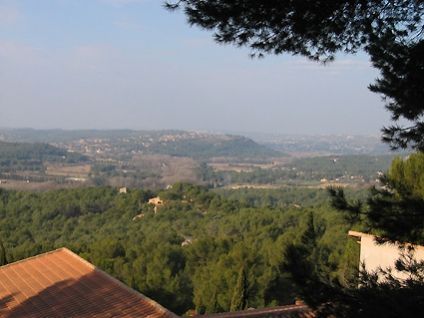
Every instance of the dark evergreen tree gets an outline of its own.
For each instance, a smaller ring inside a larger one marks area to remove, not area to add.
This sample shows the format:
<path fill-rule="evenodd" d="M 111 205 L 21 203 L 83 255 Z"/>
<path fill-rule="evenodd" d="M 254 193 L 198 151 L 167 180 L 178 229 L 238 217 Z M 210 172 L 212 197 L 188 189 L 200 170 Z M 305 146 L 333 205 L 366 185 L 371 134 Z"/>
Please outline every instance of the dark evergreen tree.
<path fill-rule="evenodd" d="M 306 247 L 310 249 L 312 249 L 316 247 L 317 241 L 317 234 L 315 230 L 314 221 L 314 216 L 312 212 L 310 212 L 308 216 L 306 227 L 306 229 L 303 233 L 301 237 L 301 243 Z"/>
<path fill-rule="evenodd" d="M 6 255 L 6 251 L 3 243 L 0 239 L 0 266 L 2 266 L 8 264 L 8 261 Z"/>
<path fill-rule="evenodd" d="M 342 189 L 329 189 L 332 205 L 344 213 L 351 224 L 361 224 L 364 229 L 373 232 L 386 240 L 394 242 L 424 244 L 424 153 L 421 152 L 410 155 L 408 159 L 404 160 L 400 158 L 395 159 L 386 175 L 380 179 L 381 183 L 379 187 L 373 187 L 370 191 L 370 195 L 365 203 L 359 201 L 353 202 L 349 202 L 346 198 Z"/>
<path fill-rule="evenodd" d="M 237 283 L 234 289 L 232 298 L 231 302 L 230 311 L 237 311 L 246 309 L 248 304 L 248 293 L 249 287 L 248 278 L 245 265 L 242 265 L 238 274 Z"/>

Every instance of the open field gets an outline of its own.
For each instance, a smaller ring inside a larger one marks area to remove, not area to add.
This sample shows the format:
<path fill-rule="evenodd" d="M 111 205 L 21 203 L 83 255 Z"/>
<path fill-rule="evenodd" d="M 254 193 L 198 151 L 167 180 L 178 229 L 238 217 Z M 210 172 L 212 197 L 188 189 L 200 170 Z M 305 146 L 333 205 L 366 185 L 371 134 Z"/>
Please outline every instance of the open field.
<path fill-rule="evenodd" d="M 52 176 L 74 177 L 75 178 L 88 178 L 88 176 L 91 170 L 91 164 L 75 165 L 53 164 L 47 164 L 46 167 L 46 174 Z"/>
<path fill-rule="evenodd" d="M 242 160 L 235 158 L 230 159 L 228 158 L 212 158 L 208 160 L 208 164 L 214 171 L 218 172 L 227 171 L 231 171 L 239 173 L 242 172 L 250 172 L 256 169 L 262 169 L 266 170 L 280 167 L 291 162 L 294 158 L 286 156 L 282 157 L 272 157 L 267 159 L 265 158 L 261 160 L 255 159 L 246 159 Z"/>
<path fill-rule="evenodd" d="M 275 167 L 276 165 L 272 163 L 257 164 L 249 163 L 213 163 L 213 162 L 208 165 L 215 171 L 224 171 L 245 172 L 250 172 L 254 170 L 255 169 L 271 169 Z"/>
<path fill-rule="evenodd" d="M 186 157 L 175 157 L 167 155 L 137 155 L 132 158 L 130 165 L 136 168 L 144 170 L 149 170 L 159 175 L 160 175 L 160 182 L 164 185 L 172 184 L 176 182 L 198 182 L 197 170 L 199 165 L 194 159 Z"/>
<path fill-rule="evenodd" d="M 61 184 L 52 181 L 42 182 L 31 182 L 16 180 L 2 180 L 2 183 L 0 184 L 0 188 L 9 190 L 30 191 L 42 191 L 58 189 L 69 188 L 74 188 L 81 187 L 82 183 L 80 182 L 69 182 Z"/>
<path fill-rule="evenodd" d="M 321 189 L 327 189 L 328 187 L 347 188 L 352 188 L 356 189 L 363 188 L 367 188 L 372 185 L 368 183 L 361 184 L 353 183 L 335 182 L 315 183 L 311 182 L 309 183 L 300 183 L 296 184 L 292 183 L 288 184 L 251 184 L 247 183 L 243 184 L 229 184 L 221 188 L 230 189 L 234 190 L 241 189 L 274 189 L 291 188 L 295 187 L 296 188 Z"/>

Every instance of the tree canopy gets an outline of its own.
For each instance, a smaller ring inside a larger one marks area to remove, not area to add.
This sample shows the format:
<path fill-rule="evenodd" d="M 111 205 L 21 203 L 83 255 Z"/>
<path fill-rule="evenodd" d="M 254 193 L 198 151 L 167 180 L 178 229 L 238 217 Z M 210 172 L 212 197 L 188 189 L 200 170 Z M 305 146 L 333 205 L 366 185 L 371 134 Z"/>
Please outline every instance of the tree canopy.
<path fill-rule="evenodd" d="M 17 192 L 0 189 L 0 265 L 15 261 L 60 247 L 66 246 L 86 259 L 131 287 L 152 298 L 179 315 L 195 308 L 198 313 L 222 312 L 253 307 L 257 308 L 293 303 L 296 295 L 292 281 L 280 267 L 283 257 L 281 252 L 287 244 L 300 240 L 299 236 L 307 226 L 309 213 L 313 210 L 315 215 L 314 223 L 325 230 L 315 241 L 318 263 L 325 265 L 324 271 L 332 276 L 349 277 L 349 268 L 357 266 L 357 261 L 345 262 L 346 257 L 356 255 L 356 251 L 346 251 L 345 246 L 351 243 L 345 234 L 349 226 L 337 212 L 329 208 L 320 195 L 309 196 L 325 190 L 300 189 L 278 193 L 260 189 L 262 202 L 247 203 L 247 194 L 235 190 L 238 200 L 229 195 L 220 195 L 206 188 L 187 184 L 174 184 L 172 188 L 155 193 L 139 189 L 130 189 L 124 194 L 113 188 L 100 187 L 31 192 Z M 157 195 L 165 202 L 156 212 L 148 200 Z M 297 202 L 302 199 L 302 207 L 294 207 L 286 202 Z M 275 202 L 274 206 L 265 207 L 268 203 L 268 197 Z"/>
<path fill-rule="evenodd" d="M 392 265 L 397 270 L 406 274 L 407 279 L 399 279 L 393 276 L 392 269 L 380 269 L 374 272 L 366 272 L 364 267 L 359 274 L 359 283 L 341 285 L 340 281 L 332 280 L 322 273 L 322 268 L 314 268 L 316 250 L 312 244 L 313 240 L 302 240 L 300 244 L 289 245 L 285 252 L 283 268 L 291 273 L 303 298 L 317 310 L 316 317 L 411 317 L 423 306 L 424 274 L 424 261 L 415 260 L 413 248 L 402 250 L 401 257 Z M 424 244 L 424 194 L 423 190 L 424 166 L 424 153 L 420 152 L 410 156 L 406 159 L 398 158 L 394 160 L 386 175 L 382 176 L 380 185 L 371 189 L 368 199 L 364 202 L 357 200 L 353 202 L 348 202 L 342 189 L 329 189 L 333 206 L 345 212 L 346 220 L 350 222 L 353 227 L 377 235 L 377 242 L 415 243 Z M 314 229 L 311 221 L 302 238 L 314 237 Z"/>
<path fill-rule="evenodd" d="M 343 190 L 339 189 L 329 189 L 332 200 L 333 206 L 347 213 L 346 215 L 352 224 L 361 223 L 366 231 L 371 231 L 375 234 L 393 242 L 424 244 L 424 153 L 420 152 L 411 155 L 406 159 L 398 158 L 394 159 L 392 164 L 386 175 L 381 178 L 381 186 L 372 188 L 369 196 L 365 203 L 360 201 L 350 202 L 345 198 Z"/>
<path fill-rule="evenodd" d="M 325 62 L 332 61 L 338 52 L 353 53 L 364 50 L 369 54 L 373 65 L 380 71 L 381 75 L 369 88 L 374 92 L 381 94 L 386 103 L 386 108 L 391 112 L 393 125 L 383 128 L 383 140 L 389 143 L 394 149 L 412 147 L 424 151 L 424 123 L 422 117 L 424 113 L 424 44 L 423 40 L 424 30 L 423 20 L 424 12 L 424 2 L 420 0 L 367 1 L 363 0 L 336 0 L 332 1 L 318 0 L 286 1 L 276 0 L 181 0 L 166 2 L 166 7 L 170 9 L 183 8 L 189 23 L 214 32 L 214 37 L 217 42 L 249 47 L 252 51 L 252 56 L 262 56 L 266 54 L 279 54 L 286 53 L 304 56 L 313 60 Z"/>

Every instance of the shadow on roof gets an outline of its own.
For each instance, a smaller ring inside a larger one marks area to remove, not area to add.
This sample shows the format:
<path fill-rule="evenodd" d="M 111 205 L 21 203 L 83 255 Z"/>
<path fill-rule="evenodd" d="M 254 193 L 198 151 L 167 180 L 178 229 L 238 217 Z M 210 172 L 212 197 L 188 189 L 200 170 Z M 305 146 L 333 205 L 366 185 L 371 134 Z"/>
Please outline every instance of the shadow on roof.
<path fill-rule="evenodd" d="M 167 315 L 162 311 L 148 301 L 142 301 L 135 293 L 131 294 L 111 283 L 107 280 L 99 279 L 99 274 L 95 269 L 94 271 L 77 279 L 69 279 L 58 282 L 42 290 L 38 293 L 16 305 L 16 300 L 22 299 L 24 295 L 20 293 L 8 295 L 0 300 L 1 309 L 0 316 L 9 318 L 20 317 L 33 318 L 44 317 L 121 317 L 125 315 L 125 317 L 162 317 Z M 144 302 L 141 306 L 139 302 Z"/>

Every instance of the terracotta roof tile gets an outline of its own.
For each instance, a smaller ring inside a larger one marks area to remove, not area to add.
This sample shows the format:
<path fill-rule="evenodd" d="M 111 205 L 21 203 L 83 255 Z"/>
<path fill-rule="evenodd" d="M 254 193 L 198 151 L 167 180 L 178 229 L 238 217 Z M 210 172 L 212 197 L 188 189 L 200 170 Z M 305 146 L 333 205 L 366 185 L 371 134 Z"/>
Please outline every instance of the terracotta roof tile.
<path fill-rule="evenodd" d="M 11 318 L 19 317 L 34 318 L 78 317 L 82 318 L 93 317 L 124 317 L 173 318 L 177 316 L 145 296 L 131 289 L 65 248 L 60 249 L 0 267 L 0 317 Z"/>

